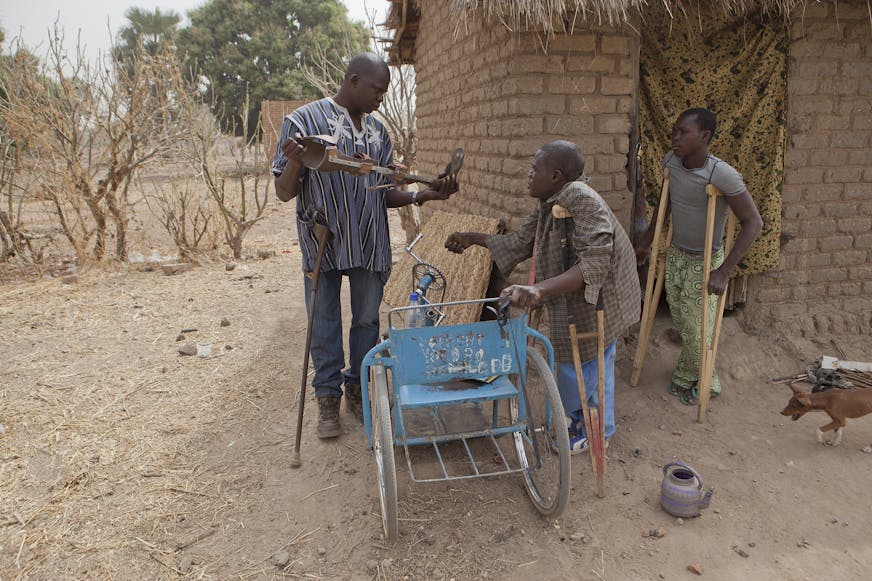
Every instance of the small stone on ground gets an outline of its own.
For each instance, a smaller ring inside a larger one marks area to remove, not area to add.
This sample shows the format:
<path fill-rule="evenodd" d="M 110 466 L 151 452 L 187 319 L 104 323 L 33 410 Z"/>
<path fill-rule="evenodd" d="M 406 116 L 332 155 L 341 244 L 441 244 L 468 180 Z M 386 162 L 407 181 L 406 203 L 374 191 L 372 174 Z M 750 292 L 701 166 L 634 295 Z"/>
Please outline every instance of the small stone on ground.
<path fill-rule="evenodd" d="M 196 355 L 198 350 L 196 344 L 188 343 L 179 348 L 179 355 L 190 356 Z"/>
<path fill-rule="evenodd" d="M 277 567 L 285 567 L 290 560 L 290 553 L 286 550 L 283 549 L 273 554 L 272 559 L 272 563 Z"/>

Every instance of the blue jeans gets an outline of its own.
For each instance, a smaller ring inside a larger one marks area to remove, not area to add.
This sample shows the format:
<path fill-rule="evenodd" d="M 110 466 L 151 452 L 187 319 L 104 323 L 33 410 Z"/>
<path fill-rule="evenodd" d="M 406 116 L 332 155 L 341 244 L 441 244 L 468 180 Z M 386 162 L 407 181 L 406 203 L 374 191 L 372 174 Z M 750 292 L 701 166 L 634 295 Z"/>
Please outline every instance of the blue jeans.
<path fill-rule="evenodd" d="M 566 414 L 572 421 L 578 433 L 585 435 L 583 416 L 581 409 L 581 401 L 574 364 L 557 362 L 557 385 Z M 615 433 L 614 410 L 614 396 L 615 380 L 614 367 L 616 355 L 616 340 L 605 347 L 604 359 L 605 363 L 604 378 L 604 413 L 605 437 L 609 438 Z M 582 370 L 588 406 L 593 409 L 598 406 L 597 365 L 597 360 L 593 359 L 582 363 Z"/>
<path fill-rule="evenodd" d="M 379 308 L 382 300 L 384 284 L 380 273 L 360 268 L 354 268 L 343 271 L 334 270 L 320 273 L 319 283 L 315 302 L 311 343 L 311 357 L 315 372 L 312 382 L 316 397 L 341 396 L 343 391 L 340 386 L 343 382 L 347 385 L 360 385 L 360 367 L 363 357 L 379 340 Z M 349 367 L 343 372 L 345 364 L 340 296 L 343 275 L 348 276 L 350 288 L 352 320 L 349 332 L 349 346 L 350 354 Z M 309 308 L 311 279 L 304 276 L 307 308 Z"/>

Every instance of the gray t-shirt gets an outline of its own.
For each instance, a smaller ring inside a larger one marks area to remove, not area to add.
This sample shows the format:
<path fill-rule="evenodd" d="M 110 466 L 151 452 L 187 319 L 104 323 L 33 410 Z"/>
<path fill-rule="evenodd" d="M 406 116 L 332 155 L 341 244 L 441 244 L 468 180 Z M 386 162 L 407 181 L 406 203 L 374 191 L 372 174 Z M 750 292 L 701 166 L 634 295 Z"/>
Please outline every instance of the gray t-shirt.
<path fill-rule="evenodd" d="M 685 168 L 681 159 L 671 152 L 664 157 L 663 167 L 669 169 L 669 190 L 673 229 L 672 243 L 687 254 L 694 256 L 703 256 L 704 248 L 708 197 L 705 191 L 706 186 L 711 183 L 719 189 L 723 195 L 718 197 L 716 207 L 713 251 L 721 249 L 728 207 L 725 197 L 739 194 L 746 190 L 742 176 L 727 163 L 712 155 L 707 156 L 704 166 L 694 169 Z"/>

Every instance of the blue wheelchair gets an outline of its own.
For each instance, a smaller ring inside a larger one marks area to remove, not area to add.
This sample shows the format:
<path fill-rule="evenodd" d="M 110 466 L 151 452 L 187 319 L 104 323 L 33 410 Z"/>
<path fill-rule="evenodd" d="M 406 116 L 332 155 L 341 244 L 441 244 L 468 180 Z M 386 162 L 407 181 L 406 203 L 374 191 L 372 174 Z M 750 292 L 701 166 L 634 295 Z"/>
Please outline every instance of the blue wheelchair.
<path fill-rule="evenodd" d="M 370 350 L 363 360 L 361 373 L 364 408 L 365 433 L 376 462 L 383 524 L 387 540 L 396 540 L 398 529 L 397 450 L 402 447 L 412 482 L 436 482 L 514 474 L 520 475 L 533 506 L 544 516 L 557 517 L 566 509 L 570 490 L 570 455 L 566 419 L 553 373 L 553 348 L 547 338 L 527 325 L 527 315 L 510 318 L 507 306 L 495 309 L 497 298 L 395 308 L 390 311 L 388 338 Z M 394 325 L 395 319 L 403 320 L 410 309 L 445 309 L 481 302 L 496 318 L 469 324 L 407 328 Z M 545 355 L 532 346 L 537 342 Z"/>

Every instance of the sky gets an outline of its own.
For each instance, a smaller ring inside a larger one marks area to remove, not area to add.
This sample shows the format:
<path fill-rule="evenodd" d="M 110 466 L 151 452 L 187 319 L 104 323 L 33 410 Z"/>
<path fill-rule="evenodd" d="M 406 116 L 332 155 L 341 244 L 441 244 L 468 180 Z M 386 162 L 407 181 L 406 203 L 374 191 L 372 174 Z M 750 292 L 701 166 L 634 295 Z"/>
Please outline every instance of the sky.
<path fill-rule="evenodd" d="M 186 12 L 202 4 L 207 0 L 0 0 L 0 24 L 6 35 L 4 49 L 8 47 L 11 40 L 19 35 L 27 46 L 40 56 L 44 55 L 48 44 L 48 34 L 55 21 L 59 22 L 65 32 L 65 46 L 71 53 L 75 46 L 78 35 L 86 49 L 87 60 L 95 60 L 101 53 L 106 55 L 112 40 L 126 21 L 124 14 L 128 8 L 133 7 L 149 10 L 160 8 L 162 12 L 174 11 L 183 16 L 186 25 Z M 377 12 L 376 23 L 383 22 L 388 5 L 387 0 L 341 0 L 348 7 L 351 20 L 367 22 L 367 10 Z"/>

